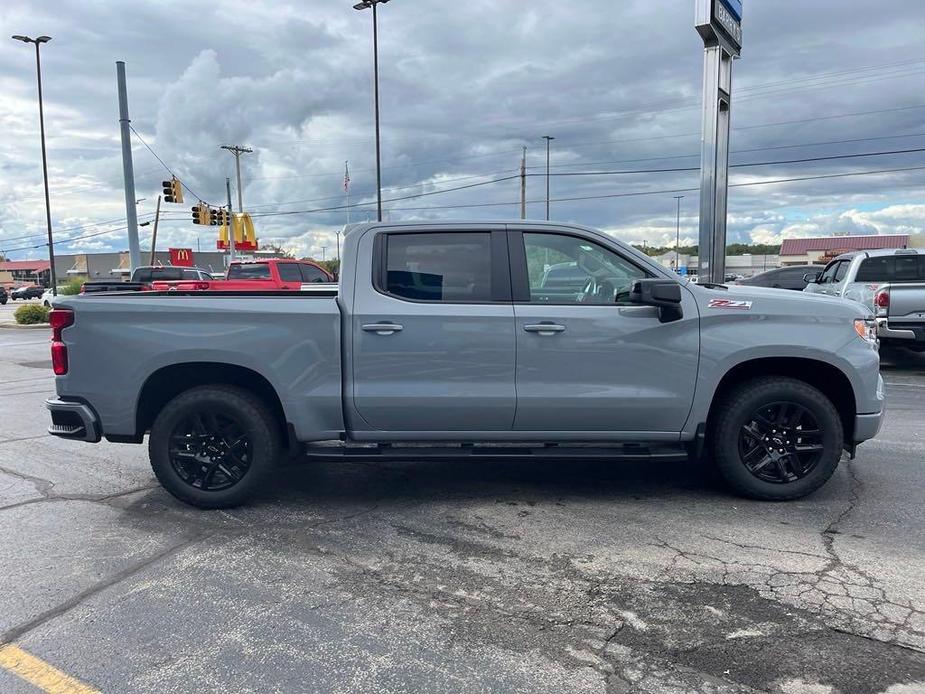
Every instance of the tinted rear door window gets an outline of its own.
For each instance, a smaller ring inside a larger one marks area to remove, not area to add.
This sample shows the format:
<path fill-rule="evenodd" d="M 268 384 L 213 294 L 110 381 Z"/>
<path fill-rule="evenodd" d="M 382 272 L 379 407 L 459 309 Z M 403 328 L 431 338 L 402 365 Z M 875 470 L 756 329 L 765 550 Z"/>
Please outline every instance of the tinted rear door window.
<path fill-rule="evenodd" d="M 253 263 L 255 264 L 233 265 L 228 269 L 227 279 L 271 279 L 270 269 L 268 263 Z"/>
<path fill-rule="evenodd" d="M 490 233 L 473 232 L 469 233 L 423 233 L 389 234 L 386 239 L 385 291 L 395 296 L 417 301 L 452 302 L 462 303 L 491 301 L 492 258 Z"/>

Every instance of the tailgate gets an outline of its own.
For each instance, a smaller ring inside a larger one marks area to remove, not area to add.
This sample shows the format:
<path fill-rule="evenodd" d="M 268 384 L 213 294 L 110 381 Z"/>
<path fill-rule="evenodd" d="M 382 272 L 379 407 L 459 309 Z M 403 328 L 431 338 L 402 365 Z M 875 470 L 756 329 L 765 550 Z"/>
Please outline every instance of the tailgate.
<path fill-rule="evenodd" d="M 916 324 L 925 327 L 925 283 L 905 284 L 895 283 L 889 285 L 890 302 L 888 312 L 889 323 Z"/>

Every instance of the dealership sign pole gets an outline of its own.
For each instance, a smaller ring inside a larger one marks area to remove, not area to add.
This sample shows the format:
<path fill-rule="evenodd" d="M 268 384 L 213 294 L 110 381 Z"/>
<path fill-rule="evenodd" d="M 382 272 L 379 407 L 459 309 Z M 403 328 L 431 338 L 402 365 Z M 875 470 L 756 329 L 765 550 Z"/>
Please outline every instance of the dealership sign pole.
<path fill-rule="evenodd" d="M 740 55 L 742 40 L 742 0 L 696 0 L 696 28 L 704 43 L 704 84 L 702 130 L 699 248 L 699 277 L 701 282 L 724 282 L 725 259 L 732 74 L 733 60 Z"/>

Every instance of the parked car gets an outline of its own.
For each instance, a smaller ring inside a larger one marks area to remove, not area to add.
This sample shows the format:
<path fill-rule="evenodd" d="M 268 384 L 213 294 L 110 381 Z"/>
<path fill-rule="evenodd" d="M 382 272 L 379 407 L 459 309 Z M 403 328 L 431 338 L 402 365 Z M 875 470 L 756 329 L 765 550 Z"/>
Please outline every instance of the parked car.
<path fill-rule="evenodd" d="M 24 300 L 40 298 L 45 291 L 43 287 L 39 285 L 26 285 L 16 288 L 10 295 L 10 297 L 13 301 L 19 299 Z"/>
<path fill-rule="evenodd" d="M 81 294 L 111 291 L 143 291 L 152 290 L 154 282 L 163 281 L 178 281 L 185 280 L 208 281 L 213 279 L 212 275 L 206 270 L 197 267 L 169 266 L 139 266 L 132 273 L 129 281 L 115 280 L 88 281 L 81 286 Z"/>
<path fill-rule="evenodd" d="M 257 261 L 241 261 L 229 263 L 224 280 L 204 281 L 185 281 L 174 283 L 152 282 L 153 289 L 160 291 L 168 290 L 203 291 L 213 290 L 222 291 L 296 291 L 315 288 L 320 285 L 331 284 L 334 276 L 312 261 L 288 259 L 268 259 Z"/>
<path fill-rule="evenodd" d="M 691 285 L 635 249 L 591 228 L 555 223 L 360 223 L 345 231 L 340 285 L 305 293 L 186 291 L 64 296 L 50 315 L 57 397 L 48 401 L 52 435 L 76 440 L 142 443 L 146 434 L 153 471 L 163 486 L 181 500 L 206 509 L 243 503 L 273 471 L 283 452 L 330 460 L 516 457 L 535 460 L 700 458 L 704 451 L 732 490 L 755 499 L 794 499 L 816 490 L 830 478 L 843 454 L 879 432 L 884 395 L 871 310 L 837 298 L 757 288 Z M 541 286 L 545 254 L 574 262 L 586 276 L 581 288 L 562 292 Z"/>
<path fill-rule="evenodd" d="M 808 283 L 806 276 L 820 270 L 820 266 L 808 265 L 800 265 L 777 268 L 760 273 L 749 278 L 740 279 L 736 281 L 736 285 L 768 287 L 799 291 L 803 290 Z"/>
<path fill-rule="evenodd" d="M 47 288 L 44 292 L 40 298 L 41 302 L 44 306 L 49 307 L 52 305 L 52 302 L 56 297 L 51 288 Z M 60 285 L 57 289 L 58 296 L 62 296 L 62 291 L 66 288 Z"/>
<path fill-rule="evenodd" d="M 925 253 L 912 249 L 881 249 L 843 254 L 828 264 L 821 273 L 812 273 L 807 276 L 809 283 L 804 291 L 808 293 L 832 295 L 854 300 L 876 312 L 879 339 L 883 342 L 904 346 L 917 351 L 925 351 Z"/>

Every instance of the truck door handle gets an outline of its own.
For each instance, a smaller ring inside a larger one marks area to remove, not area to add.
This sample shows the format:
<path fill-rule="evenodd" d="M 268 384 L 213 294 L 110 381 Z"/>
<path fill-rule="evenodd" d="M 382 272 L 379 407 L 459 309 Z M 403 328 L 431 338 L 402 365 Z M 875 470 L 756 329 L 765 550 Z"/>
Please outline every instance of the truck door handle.
<path fill-rule="evenodd" d="M 402 325 L 393 323 L 381 322 L 383 323 L 362 324 L 362 330 L 369 332 L 374 332 L 380 335 L 390 335 L 403 329 Z"/>
<path fill-rule="evenodd" d="M 556 333 L 561 333 L 565 331 L 566 327 L 562 325 L 550 323 L 541 323 L 539 324 L 528 324 L 523 326 L 526 332 L 537 333 L 541 335 L 552 335 Z"/>

